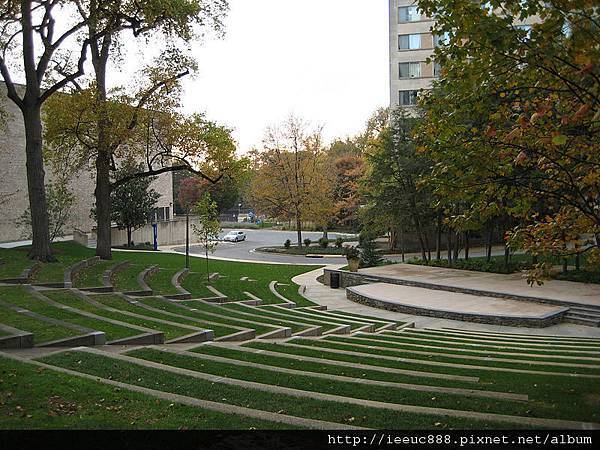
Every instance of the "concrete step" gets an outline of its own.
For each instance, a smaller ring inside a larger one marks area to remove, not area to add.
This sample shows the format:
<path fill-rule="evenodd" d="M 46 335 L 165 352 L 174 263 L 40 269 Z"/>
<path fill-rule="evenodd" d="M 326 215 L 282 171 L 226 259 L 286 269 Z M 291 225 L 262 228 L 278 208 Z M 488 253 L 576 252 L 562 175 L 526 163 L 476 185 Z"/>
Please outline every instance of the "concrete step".
<path fill-rule="evenodd" d="M 570 316 L 575 316 L 588 318 L 594 320 L 600 320 L 600 313 L 579 310 L 577 309 L 570 309 L 566 315 L 567 317 Z"/>
<path fill-rule="evenodd" d="M 581 316 L 574 314 L 567 314 L 564 319 L 565 322 L 580 325 L 595 327 L 600 327 L 600 319 L 591 319 L 587 317 Z"/>

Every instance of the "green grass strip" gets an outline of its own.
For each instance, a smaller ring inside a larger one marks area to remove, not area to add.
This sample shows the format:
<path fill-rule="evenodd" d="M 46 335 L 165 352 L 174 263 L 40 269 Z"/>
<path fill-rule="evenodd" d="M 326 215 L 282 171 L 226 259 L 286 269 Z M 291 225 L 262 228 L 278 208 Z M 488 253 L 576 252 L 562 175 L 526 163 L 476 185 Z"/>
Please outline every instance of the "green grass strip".
<path fill-rule="evenodd" d="M 445 345 L 442 343 L 430 343 L 429 345 L 436 348 L 429 348 L 427 341 L 423 342 L 418 342 L 407 340 L 400 340 L 394 339 L 390 341 L 374 336 L 359 333 L 356 337 L 341 338 L 337 337 L 328 337 L 327 339 L 338 342 L 347 342 L 355 344 L 366 345 L 411 351 L 422 351 L 458 355 L 464 355 L 490 358 L 524 360 L 529 360 L 550 363 L 556 362 L 561 363 L 586 364 L 591 365 L 600 365 L 600 362 L 572 359 L 553 358 L 554 355 L 546 355 L 540 352 L 529 352 L 521 351 L 523 354 L 517 351 L 510 352 L 508 349 L 503 351 L 511 353 L 510 355 L 503 355 L 498 353 L 504 350 L 480 348 L 475 350 L 471 347 L 452 345 Z M 528 356 L 529 353 L 539 355 L 541 357 L 535 357 Z"/>
<path fill-rule="evenodd" d="M 138 275 L 147 267 L 139 264 L 132 264 L 128 266 L 112 273 L 111 282 L 115 289 L 116 290 L 122 292 L 130 292 L 143 290 L 141 286 L 138 282 Z"/>
<path fill-rule="evenodd" d="M 145 281 L 154 292 L 157 295 L 167 295 L 178 294 L 179 292 L 171 282 L 172 277 L 179 271 L 175 270 L 163 269 L 161 268 L 159 271 L 147 277 Z"/>
<path fill-rule="evenodd" d="M 29 332 L 34 334 L 34 344 L 40 344 L 56 340 L 77 336 L 83 333 L 72 329 L 49 323 L 16 312 L 9 308 L 0 305 L 0 321 L 1 323 L 23 331 Z"/>
<path fill-rule="evenodd" d="M 166 341 L 172 339 L 194 333 L 194 330 L 185 329 L 170 325 L 157 322 L 149 318 L 138 318 L 97 307 L 77 297 L 73 294 L 67 291 L 56 291 L 47 293 L 49 297 L 58 302 L 88 312 L 95 314 L 99 316 L 142 327 L 152 330 L 164 332 Z M 106 328 L 112 328 L 114 325 L 107 323 Z M 142 331 L 136 331 L 135 334 L 140 334 Z M 111 340 L 120 338 L 111 337 Z"/>
<path fill-rule="evenodd" d="M 85 287 L 98 287 L 103 286 L 103 281 L 102 279 L 104 271 L 112 267 L 115 263 L 111 261 L 100 261 L 76 273 L 73 282 L 73 286 L 78 288 Z"/>
<path fill-rule="evenodd" d="M 332 323 L 336 323 L 340 325 L 350 325 L 352 330 L 362 327 L 370 323 L 368 322 L 361 322 L 355 319 L 349 319 L 347 320 L 335 317 L 320 315 L 319 312 L 309 313 L 302 310 L 293 309 L 293 315 L 299 318 L 298 319 L 306 318 L 310 320 L 320 321 L 324 321 Z M 283 312 L 280 307 L 274 306 L 265 306 L 260 309 L 276 312 Z"/>
<path fill-rule="evenodd" d="M 210 329 L 214 331 L 216 337 L 224 336 L 238 332 L 239 330 L 222 326 L 217 326 L 185 314 L 186 311 L 182 309 L 181 315 L 188 316 L 188 318 L 175 317 L 167 314 L 163 314 L 132 304 L 117 296 L 111 295 L 98 295 L 90 297 L 105 305 L 113 308 L 132 312 L 150 317 L 169 321 L 197 327 L 203 329 Z M 167 303 L 158 299 L 152 299 L 144 298 L 138 302 L 154 307 L 152 300 L 159 302 Z"/>
<path fill-rule="evenodd" d="M 266 392 L 203 380 L 113 359 L 108 357 L 80 352 L 65 352 L 42 359 L 47 363 L 114 380 L 160 390 L 226 404 L 232 404 L 265 411 L 279 412 L 284 414 L 372 428 L 389 429 L 407 428 L 412 429 L 433 429 L 437 427 L 448 427 L 469 429 L 506 428 L 506 424 L 490 423 L 483 421 L 411 414 L 328 401 L 316 400 Z"/>
<path fill-rule="evenodd" d="M 300 370 L 311 372 L 351 377 L 358 379 L 365 379 L 381 381 L 418 384 L 434 386 L 457 387 L 472 389 L 482 388 L 481 386 L 471 383 L 449 380 L 428 378 L 417 375 L 409 375 L 394 373 L 388 373 L 365 369 L 357 369 L 345 366 L 343 360 L 338 363 L 320 363 L 295 359 L 293 355 L 287 355 L 283 353 L 279 356 L 266 355 L 212 345 L 202 345 L 190 351 L 196 353 L 218 356 L 277 367 Z"/>
<path fill-rule="evenodd" d="M 384 319 L 374 317 L 350 313 L 344 311 L 336 310 L 332 310 L 330 311 L 320 311 L 325 316 L 330 316 L 342 318 L 348 317 L 359 321 L 363 320 L 368 322 L 374 324 L 376 328 L 380 328 L 387 325 L 391 323 L 395 323 L 400 326 L 405 323 L 392 320 L 387 321 Z"/>
<path fill-rule="evenodd" d="M 191 293 L 194 297 L 201 298 L 206 298 L 215 297 L 215 294 L 206 287 L 208 283 L 206 276 L 206 273 L 190 272 L 184 279 L 181 284 L 184 289 Z"/>
<path fill-rule="evenodd" d="M 399 349 L 395 350 L 390 348 L 389 350 L 377 349 L 359 348 L 349 342 L 345 343 L 332 341 L 322 340 L 295 339 L 288 342 L 295 344 L 313 347 L 319 347 L 349 351 L 374 355 L 390 356 L 394 357 L 437 362 L 478 366 L 495 367 L 503 367 L 516 369 L 568 373 L 600 375 L 599 371 L 580 367 L 573 368 L 562 366 L 556 366 L 536 365 L 528 364 L 527 360 L 513 363 L 488 359 L 475 360 L 445 357 L 436 355 L 424 355 L 413 353 L 414 349 L 403 350 Z"/>
<path fill-rule="evenodd" d="M 372 337 L 375 339 L 389 342 L 414 343 L 419 344 L 421 343 L 434 346 L 442 346 L 450 348 L 460 348 L 485 350 L 503 352 L 518 352 L 554 356 L 559 355 L 570 356 L 593 357 L 600 358 L 599 348 L 593 348 L 598 353 L 585 352 L 585 350 L 593 350 L 579 347 L 566 348 L 557 349 L 551 344 L 544 346 L 537 346 L 531 347 L 526 344 L 510 343 L 489 343 L 481 341 L 467 341 L 450 339 L 446 339 L 442 336 L 423 335 L 406 331 L 398 334 L 385 333 Z M 361 336 L 368 337 L 360 333 L 356 336 Z M 577 353 L 571 353 L 572 350 L 577 350 Z"/>
<path fill-rule="evenodd" d="M 10 430 L 57 429 L 121 429 L 125 430 L 138 429 L 248 429 L 285 429 L 294 427 L 232 414 L 226 414 L 157 399 L 151 396 L 126 390 L 122 390 L 99 382 L 40 368 L 32 364 L 0 357 L 0 378 L 3 382 L 0 394 L 0 429 Z"/>
<path fill-rule="evenodd" d="M 578 349 L 581 348 L 600 349 L 600 342 L 587 341 L 578 341 L 574 339 L 573 341 L 555 340 L 550 339 L 546 340 L 539 339 L 533 339 L 534 336 L 544 337 L 541 335 L 532 335 L 532 339 L 509 337 L 501 337 L 470 335 L 455 333 L 450 333 L 439 330 L 424 331 L 416 329 L 407 328 L 401 332 L 421 337 L 438 339 L 449 338 L 453 341 L 459 342 L 462 341 L 467 342 L 488 343 L 492 345 L 528 346 L 530 344 L 539 344 L 535 346 L 546 346 L 550 348 L 555 345 L 561 347 Z M 386 332 L 386 335 L 397 336 L 396 332 Z"/>
<path fill-rule="evenodd" d="M 198 311 L 208 312 L 221 315 L 229 318 L 233 320 L 239 319 L 240 320 L 255 321 L 261 323 L 265 323 L 272 324 L 273 327 L 290 327 L 294 333 L 304 330 L 309 327 L 300 325 L 292 324 L 285 320 L 271 318 L 258 315 L 252 314 L 252 310 L 248 310 L 248 315 L 239 313 L 236 311 L 226 306 L 217 306 L 198 301 L 191 301 L 189 302 L 185 302 L 184 305 L 193 308 L 200 310 Z"/>
<path fill-rule="evenodd" d="M 156 362 L 165 365 L 241 380 L 302 390 L 390 403 L 442 408 L 455 410 L 472 411 L 514 415 L 532 414 L 536 417 L 554 418 L 554 415 L 548 416 L 546 410 L 531 411 L 532 404 L 503 399 L 490 399 L 469 397 L 458 394 L 454 394 L 416 391 L 395 387 L 386 387 L 314 377 L 309 373 L 303 375 L 280 372 L 275 368 L 271 369 L 249 368 L 231 363 L 219 362 L 183 355 L 160 351 L 156 349 L 145 348 L 128 352 L 128 356 Z"/>
<path fill-rule="evenodd" d="M 243 305 L 229 304 L 224 307 L 237 311 L 244 312 L 248 311 L 259 316 L 293 321 L 307 325 L 320 326 L 322 327 L 323 331 L 328 331 L 338 327 L 336 325 L 324 323 L 318 320 L 301 317 L 292 313 L 279 312 L 275 312 L 259 307 L 248 307 Z"/>
<path fill-rule="evenodd" d="M 165 301 L 158 299 L 144 298 L 139 300 L 140 302 L 153 307 L 166 310 L 171 311 L 191 317 L 197 318 L 203 321 L 212 321 L 221 324 L 227 325 L 238 328 L 249 329 L 254 329 L 258 335 L 270 332 L 275 330 L 275 328 L 264 325 L 256 325 L 240 321 L 234 318 L 231 318 L 224 314 L 220 317 L 214 316 L 202 311 L 193 311 L 178 307 L 175 305 L 169 304 L 169 300 Z M 184 304 L 187 306 L 194 307 L 187 302 Z M 232 329 L 231 332 L 239 332 L 239 329 L 235 330 Z M 194 302 L 189 302 L 193 304 Z"/>
<path fill-rule="evenodd" d="M 63 282 L 65 270 L 80 261 L 94 256 L 94 250 L 80 245 L 70 241 L 67 242 L 57 242 L 52 245 L 53 254 L 57 261 L 50 263 L 44 263 L 41 268 L 36 274 L 34 278 L 36 282 Z"/>
<path fill-rule="evenodd" d="M 447 374 L 451 375 L 474 376 L 480 378 L 479 387 L 486 390 L 520 393 L 529 395 L 530 400 L 529 404 L 534 404 L 546 411 L 557 410 L 565 411 L 565 418 L 572 418 L 576 415 L 581 420 L 598 422 L 600 418 L 600 412 L 597 405 L 589 400 L 600 395 L 600 385 L 593 380 L 577 378 L 570 378 L 548 374 L 523 374 L 497 371 L 474 368 L 464 368 L 435 366 L 410 362 L 380 359 L 375 355 L 347 355 L 336 353 L 331 349 L 307 346 L 306 348 L 292 347 L 282 344 L 254 341 L 243 346 L 270 351 L 292 356 L 305 356 L 344 362 L 354 363 L 358 361 L 362 364 L 381 367 Z M 454 361 L 454 363 L 467 364 L 467 361 Z"/>
<path fill-rule="evenodd" d="M 8 249 L 0 248 L 0 279 L 18 278 L 24 270 L 34 265 L 34 261 L 31 261 L 28 257 L 28 248 L 18 247 L 20 248 Z"/>
<path fill-rule="evenodd" d="M 88 317 L 50 305 L 33 297 L 21 287 L 0 291 L 0 298 L 9 303 L 14 305 L 37 313 L 41 315 L 84 327 L 92 330 L 105 332 L 107 341 L 119 339 L 136 335 L 141 333 L 139 331 L 116 325 L 111 324 L 101 320 Z M 67 302 L 58 301 L 65 296 L 64 292 L 73 296 L 67 291 L 45 291 L 44 294 L 53 299 L 69 306 L 78 307 Z M 48 328 L 55 325 L 47 324 Z M 84 334 L 80 332 L 75 332 L 78 335 Z"/>
<path fill-rule="evenodd" d="M 294 302 L 299 307 L 313 306 L 316 304 L 298 293 L 299 286 L 294 283 L 291 284 L 285 285 L 278 284 L 275 289 L 279 293 L 289 300 Z M 281 303 L 281 299 L 278 299 L 272 303 Z"/>

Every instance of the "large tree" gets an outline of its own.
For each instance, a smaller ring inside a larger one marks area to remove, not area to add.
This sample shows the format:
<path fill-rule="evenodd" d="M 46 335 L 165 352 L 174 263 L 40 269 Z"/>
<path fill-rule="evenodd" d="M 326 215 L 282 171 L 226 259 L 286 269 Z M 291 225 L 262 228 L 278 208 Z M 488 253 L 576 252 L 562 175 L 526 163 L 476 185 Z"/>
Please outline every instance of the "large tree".
<path fill-rule="evenodd" d="M 29 254 L 30 258 L 45 261 L 55 260 L 51 253 L 43 158 L 43 138 L 41 112 L 42 106 L 51 96 L 84 73 L 84 66 L 87 56 L 90 39 L 80 35 L 87 22 L 85 18 L 73 18 L 71 9 L 79 1 L 43 0 L 5 0 L 0 3 L 0 72 L 5 83 L 8 96 L 19 108 L 24 122 L 26 143 L 25 148 L 28 192 L 31 216 L 32 237 L 33 241 Z M 25 83 L 24 88 L 20 88 L 15 81 L 23 76 Z M 64 50 L 68 48 L 80 48 L 74 54 Z M 20 74 L 15 78 L 15 68 Z"/>
<path fill-rule="evenodd" d="M 332 216 L 332 202 L 330 174 L 322 144 L 321 128 L 311 129 L 305 121 L 291 115 L 283 124 L 268 129 L 266 133 L 261 151 L 254 151 L 255 171 L 251 186 L 251 201 L 257 210 L 272 217 L 289 218 L 295 222 L 298 248 L 302 246 L 302 223 L 306 220 L 311 220 L 322 225 Z"/>
<path fill-rule="evenodd" d="M 539 2 L 531 0 L 509 2 L 491 1 L 493 14 L 479 3 L 468 0 L 423 0 L 418 3 L 428 16 L 436 16 L 436 33 L 448 35 L 448 44 L 436 49 L 435 59 L 442 64 L 442 77 L 424 101 L 425 120 L 420 132 L 424 150 L 436 163 L 434 176 L 446 192 L 451 190 L 470 203 L 467 218 L 484 221 L 495 215 L 518 218 L 518 224 L 508 236 L 511 245 L 520 247 L 534 255 L 545 254 L 564 256 L 589 252 L 588 262 L 599 262 L 600 256 L 600 150 L 598 143 L 598 116 L 600 112 L 600 70 L 597 64 L 600 54 L 597 4 L 584 0 Z"/>
<path fill-rule="evenodd" d="M 147 163 L 138 174 L 132 174 L 127 178 L 157 175 L 164 172 L 184 169 L 198 172 L 212 181 L 211 175 L 202 172 L 182 154 L 191 151 L 198 153 L 208 144 L 203 141 L 197 149 L 179 147 L 174 153 L 168 146 L 177 140 L 174 133 L 181 133 L 190 140 L 179 144 L 191 146 L 212 124 L 199 116 L 185 118 L 176 113 L 180 79 L 195 69 L 195 62 L 187 56 L 188 43 L 205 27 L 221 32 L 223 18 L 228 6 L 226 0 L 111 1 L 90 0 L 78 4 L 78 11 L 86 24 L 94 75 L 84 88 L 77 82 L 74 86 L 73 101 L 80 103 L 73 108 L 80 116 L 71 115 L 71 119 L 58 135 L 59 142 L 66 133 L 76 134 L 94 162 L 96 175 L 97 245 L 96 254 L 104 259 L 111 259 L 110 224 L 110 191 L 128 179 L 117 180 L 111 185 L 111 172 L 117 171 L 119 152 L 126 152 L 131 146 L 132 138 L 142 126 L 153 137 L 145 140 L 149 143 Z M 136 86 L 129 95 L 124 95 L 125 87 L 110 90 L 107 81 L 107 70 L 111 61 L 117 61 L 123 50 L 123 42 L 128 37 L 144 39 L 162 50 L 158 57 L 137 74 Z M 228 132 L 222 129 L 225 139 L 229 139 Z M 151 152 L 159 147 L 158 155 Z"/>

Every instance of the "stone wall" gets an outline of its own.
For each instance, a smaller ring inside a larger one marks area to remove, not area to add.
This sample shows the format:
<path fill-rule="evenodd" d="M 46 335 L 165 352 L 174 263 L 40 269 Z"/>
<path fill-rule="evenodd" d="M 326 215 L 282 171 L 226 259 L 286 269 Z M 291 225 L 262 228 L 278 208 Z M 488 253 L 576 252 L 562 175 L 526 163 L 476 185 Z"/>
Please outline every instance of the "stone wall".
<path fill-rule="evenodd" d="M 7 202 L 0 206 L 0 242 L 14 241 L 23 239 L 23 231 L 15 226 L 16 221 L 28 206 L 28 200 L 25 151 L 25 132 L 21 113 L 14 103 L 6 97 L 6 88 L 4 83 L 0 83 L 0 114 L 6 118 L 6 125 L 0 129 L 0 199 L 7 197 Z M 75 228 L 89 233 L 94 225 L 94 221 L 90 217 L 90 211 L 94 203 L 93 195 L 95 182 L 94 174 L 90 172 L 81 172 L 71 178 L 70 186 L 75 196 L 75 203 L 72 209 L 72 219 L 65 230 L 70 235 Z M 161 195 L 156 207 L 172 207 L 173 198 L 172 183 L 172 173 L 162 174 L 151 186 Z M 51 181 L 56 178 L 50 167 L 46 167 L 46 182 Z"/>

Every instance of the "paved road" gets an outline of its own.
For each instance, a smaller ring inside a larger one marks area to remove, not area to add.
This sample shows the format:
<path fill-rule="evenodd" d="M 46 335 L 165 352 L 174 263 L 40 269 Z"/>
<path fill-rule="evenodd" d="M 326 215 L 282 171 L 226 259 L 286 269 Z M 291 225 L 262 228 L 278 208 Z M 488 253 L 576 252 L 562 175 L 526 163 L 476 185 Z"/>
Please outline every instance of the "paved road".
<path fill-rule="evenodd" d="M 213 256 L 219 258 L 225 258 L 250 261 L 273 262 L 291 264 L 317 264 L 317 265 L 345 263 L 345 259 L 340 257 L 316 258 L 309 258 L 302 256 L 256 252 L 253 250 L 260 247 L 273 246 L 282 246 L 286 239 L 290 239 L 292 243 L 296 241 L 296 232 L 290 231 L 266 230 L 245 230 L 247 237 L 246 241 L 234 243 L 228 242 L 220 242 Z M 315 242 L 322 237 L 322 232 L 302 232 L 303 239 L 309 238 Z M 195 254 L 203 254 L 204 250 L 199 246 L 190 246 L 190 253 Z M 350 236 L 345 234 L 329 233 L 329 238 L 334 239 L 340 236 L 345 237 Z M 185 246 L 177 246 L 172 249 L 178 252 L 185 252 Z M 220 235 L 222 238 L 229 230 L 225 230 Z"/>

